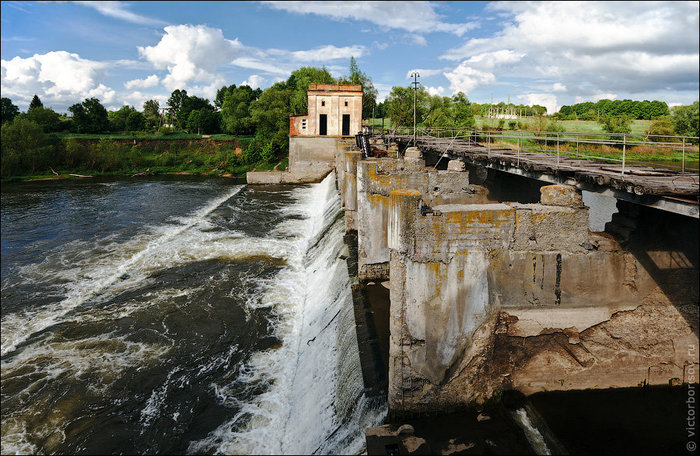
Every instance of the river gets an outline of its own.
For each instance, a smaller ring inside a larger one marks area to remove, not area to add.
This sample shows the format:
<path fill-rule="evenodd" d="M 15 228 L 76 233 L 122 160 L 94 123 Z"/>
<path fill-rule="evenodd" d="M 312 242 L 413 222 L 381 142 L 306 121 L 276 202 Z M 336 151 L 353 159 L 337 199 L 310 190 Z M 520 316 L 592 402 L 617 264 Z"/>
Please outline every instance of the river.
<path fill-rule="evenodd" d="M 186 177 L 89 180 L 2 184 L 2 349 L 1 353 L 2 453 L 359 453 L 364 447 L 364 428 L 381 423 L 387 411 L 364 398 L 343 238 L 344 225 L 333 174 L 318 185 L 253 188 L 224 179 Z"/>

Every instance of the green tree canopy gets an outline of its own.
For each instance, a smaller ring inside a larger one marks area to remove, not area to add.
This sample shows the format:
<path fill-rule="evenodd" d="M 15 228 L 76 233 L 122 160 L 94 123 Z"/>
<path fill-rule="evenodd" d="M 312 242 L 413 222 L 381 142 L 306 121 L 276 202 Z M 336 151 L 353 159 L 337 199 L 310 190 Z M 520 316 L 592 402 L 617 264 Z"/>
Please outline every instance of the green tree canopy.
<path fill-rule="evenodd" d="M 3 177 L 29 172 L 33 174 L 47 165 L 55 151 L 55 143 L 57 139 L 54 135 L 46 135 L 41 126 L 25 117 L 25 116 L 15 118 L 12 122 L 6 122 L 2 126 L 0 145 L 1 151 L 1 173 Z"/>
<path fill-rule="evenodd" d="M 146 121 L 144 115 L 135 110 L 129 114 L 125 122 L 126 130 L 131 131 L 143 131 L 146 126 Z"/>
<path fill-rule="evenodd" d="M 188 96 L 182 100 L 180 107 L 177 112 L 176 117 L 178 126 L 181 128 L 186 128 L 188 119 L 191 112 L 195 110 L 201 110 L 203 109 L 212 111 L 215 109 L 209 104 L 209 100 L 195 96 Z"/>
<path fill-rule="evenodd" d="M 156 99 L 151 99 L 144 102 L 143 107 L 143 113 L 147 127 L 150 128 L 155 128 L 159 125 L 160 113 L 160 108 L 159 103 Z"/>
<path fill-rule="evenodd" d="M 243 85 L 228 91 L 225 96 L 225 100 L 221 107 L 221 116 L 224 131 L 230 134 L 245 135 L 254 134 L 255 126 L 250 111 L 250 104 L 258 98 L 259 93 L 246 85 Z"/>
<path fill-rule="evenodd" d="M 120 109 L 116 111 L 112 111 L 108 112 L 108 117 L 110 126 L 110 130 L 115 131 L 124 131 L 128 130 L 126 123 L 128 116 L 133 113 L 137 112 L 135 108 L 128 105 L 123 105 Z"/>
<path fill-rule="evenodd" d="M 600 117 L 599 123 L 600 123 L 604 132 L 611 133 L 616 133 L 614 134 L 624 133 L 626 134 L 631 133 L 631 117 L 624 115 L 613 116 L 605 115 Z"/>
<path fill-rule="evenodd" d="M 59 130 L 61 125 L 60 115 L 50 108 L 45 108 L 42 106 L 38 106 L 33 108 L 29 109 L 27 113 L 22 115 L 42 127 L 43 131 L 47 133 L 51 132 L 55 132 Z"/>
<path fill-rule="evenodd" d="M 18 106 L 14 105 L 10 99 L 6 97 L 1 97 L 1 109 L 0 118 L 2 123 L 11 122 L 19 114 L 19 110 Z"/>
<path fill-rule="evenodd" d="M 83 101 L 82 104 L 74 104 L 69 109 L 73 116 L 73 127 L 76 132 L 81 133 L 95 133 L 107 131 L 109 126 L 108 114 L 106 109 L 102 105 L 97 98 L 90 98 Z"/>
<path fill-rule="evenodd" d="M 339 84 L 348 84 L 361 85 L 363 90 L 362 113 L 362 117 L 365 119 L 369 119 L 373 114 L 373 110 L 376 106 L 377 91 L 374 86 L 371 79 L 365 73 L 361 71 L 354 57 L 351 56 L 349 68 L 349 76 L 339 78 Z M 377 116 L 376 109 L 373 115 Z"/>
<path fill-rule="evenodd" d="M 30 102 L 28 110 L 31 110 L 38 107 L 43 107 L 43 103 L 40 101 L 39 97 L 35 94 Z"/>
<path fill-rule="evenodd" d="M 170 109 L 170 115 L 177 119 L 178 115 L 183 103 L 188 97 L 186 90 L 175 89 L 172 93 L 167 102 L 167 105 Z"/>
<path fill-rule="evenodd" d="M 256 126 L 256 135 L 262 138 L 266 141 L 272 142 L 275 152 L 278 153 L 288 150 L 289 117 L 290 113 L 290 100 L 293 90 L 289 88 L 287 84 L 281 82 L 275 84 L 264 91 L 259 98 L 251 103 L 250 108 L 250 114 Z"/>
<path fill-rule="evenodd" d="M 697 101 L 690 105 L 680 106 L 675 106 L 672 110 L 671 118 L 676 134 L 684 136 L 700 136 L 700 103 Z"/>
<path fill-rule="evenodd" d="M 217 90 L 216 96 L 214 100 L 214 105 L 217 109 L 221 109 L 225 100 L 226 95 L 232 92 L 236 89 L 236 85 L 234 84 L 228 86 L 224 86 Z"/>
<path fill-rule="evenodd" d="M 390 118 L 394 126 L 413 127 L 413 111 L 414 89 L 410 87 L 393 86 L 391 92 L 385 101 L 387 108 L 387 114 Z M 422 122 L 428 112 L 430 107 L 428 94 L 424 87 L 420 87 L 416 95 L 416 121 L 418 125 Z"/>
<path fill-rule="evenodd" d="M 295 115 L 302 115 L 308 113 L 308 103 L 307 92 L 310 84 L 335 84 L 337 82 L 326 68 L 308 67 L 302 67 L 297 70 L 293 71 L 286 82 L 286 87 L 291 90 L 290 99 L 290 104 L 291 112 Z"/>
<path fill-rule="evenodd" d="M 189 115 L 186 125 L 189 131 L 204 134 L 211 134 L 220 132 L 220 127 L 221 119 L 220 114 L 212 109 L 203 108 L 196 110 L 192 110 Z"/>

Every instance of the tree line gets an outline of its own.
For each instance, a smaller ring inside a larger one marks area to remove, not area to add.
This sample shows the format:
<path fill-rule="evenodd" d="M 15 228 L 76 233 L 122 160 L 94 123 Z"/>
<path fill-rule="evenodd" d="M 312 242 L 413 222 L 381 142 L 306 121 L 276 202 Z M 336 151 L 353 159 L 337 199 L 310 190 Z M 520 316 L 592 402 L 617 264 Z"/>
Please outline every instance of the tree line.
<path fill-rule="evenodd" d="M 656 100 L 650 101 L 646 100 L 638 101 L 628 99 L 620 100 L 602 99 L 596 102 L 584 102 L 575 104 L 570 106 L 566 105 L 561 107 L 558 113 L 559 118 L 565 120 L 598 120 L 602 116 L 626 116 L 632 119 L 647 120 L 652 120 L 664 116 L 668 116 L 670 112 L 668 105 L 664 102 Z"/>

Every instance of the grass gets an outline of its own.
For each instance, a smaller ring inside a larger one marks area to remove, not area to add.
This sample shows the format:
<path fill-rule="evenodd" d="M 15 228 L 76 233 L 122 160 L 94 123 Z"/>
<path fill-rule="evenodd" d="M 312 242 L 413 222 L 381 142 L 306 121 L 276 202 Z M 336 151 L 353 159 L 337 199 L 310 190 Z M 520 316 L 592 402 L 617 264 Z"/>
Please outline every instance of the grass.
<path fill-rule="evenodd" d="M 683 160 L 683 154 L 681 150 L 675 149 L 654 147 L 653 145 L 640 145 L 628 147 L 625 152 L 625 160 L 629 163 L 633 162 L 653 164 L 664 163 L 680 168 Z M 623 154 L 620 148 L 607 145 L 579 144 L 578 153 L 575 144 L 566 143 L 559 146 L 559 155 L 575 158 L 597 158 L 620 162 Z M 700 163 L 700 154 L 697 150 L 685 152 L 685 167 L 689 170 L 697 170 Z M 544 144 L 531 140 L 526 140 L 521 143 L 522 151 L 527 152 L 544 153 Z M 501 147 L 516 149 L 515 140 L 504 139 L 492 143 L 492 147 Z M 546 153 L 556 155 L 556 146 L 550 141 Z"/>
<path fill-rule="evenodd" d="M 604 133 L 600 124 L 595 121 L 572 120 L 555 121 L 562 126 L 565 132 L 588 133 Z M 641 135 L 645 133 L 653 121 L 649 120 L 633 120 L 631 124 L 631 134 L 636 134 Z M 481 117 L 475 118 L 477 128 L 489 127 L 493 128 L 497 127 L 499 123 L 499 119 L 492 119 Z M 533 119 L 531 118 L 515 119 L 522 124 L 533 124 Z M 508 128 L 509 119 L 505 119 L 504 130 Z M 523 130 L 533 130 L 534 128 L 527 127 Z"/>

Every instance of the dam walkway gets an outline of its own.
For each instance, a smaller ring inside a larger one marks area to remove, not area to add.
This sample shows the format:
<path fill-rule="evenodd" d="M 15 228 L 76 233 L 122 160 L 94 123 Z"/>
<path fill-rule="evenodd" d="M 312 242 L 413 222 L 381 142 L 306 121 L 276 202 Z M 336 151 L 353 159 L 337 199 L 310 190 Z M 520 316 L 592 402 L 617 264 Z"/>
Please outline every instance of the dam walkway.
<path fill-rule="evenodd" d="M 401 151 L 414 144 L 425 153 L 437 159 L 436 167 L 442 159 L 461 159 L 470 165 L 482 166 L 547 182 L 572 185 L 580 189 L 605 194 L 621 199 L 696 218 L 699 218 L 698 197 L 700 180 L 697 169 L 698 137 L 653 137 L 637 135 L 618 135 L 586 133 L 446 130 L 442 129 L 418 129 L 414 137 L 412 129 L 381 132 L 372 136 L 386 143 L 396 142 Z M 670 158 L 659 163 L 646 163 L 638 160 L 645 154 Z M 696 169 L 689 168 L 692 163 Z"/>

